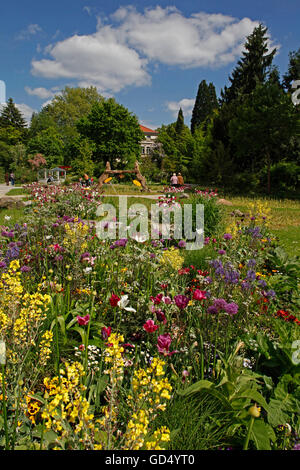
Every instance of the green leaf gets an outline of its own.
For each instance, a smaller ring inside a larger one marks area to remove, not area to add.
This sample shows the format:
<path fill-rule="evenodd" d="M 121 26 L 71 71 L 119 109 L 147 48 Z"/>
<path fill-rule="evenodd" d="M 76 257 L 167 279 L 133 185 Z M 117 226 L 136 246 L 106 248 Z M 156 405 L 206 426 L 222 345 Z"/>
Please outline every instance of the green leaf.
<path fill-rule="evenodd" d="M 207 380 L 201 380 L 190 386 L 184 390 L 178 391 L 176 392 L 181 396 L 187 396 L 205 389 L 208 389 L 213 386 L 213 383 Z"/>
<path fill-rule="evenodd" d="M 276 437 L 273 430 L 271 426 L 266 423 L 262 420 L 256 419 L 254 422 L 251 435 L 251 439 L 254 440 L 257 450 L 271 450 L 270 440 L 274 442 L 276 439 Z"/>

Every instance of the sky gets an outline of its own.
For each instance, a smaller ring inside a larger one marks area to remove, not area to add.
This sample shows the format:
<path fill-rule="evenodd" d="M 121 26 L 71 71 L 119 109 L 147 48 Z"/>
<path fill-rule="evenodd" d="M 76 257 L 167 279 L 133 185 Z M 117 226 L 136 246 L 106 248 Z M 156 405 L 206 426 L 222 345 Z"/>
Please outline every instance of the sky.
<path fill-rule="evenodd" d="M 113 97 L 137 116 L 140 123 L 153 129 L 175 121 L 180 107 L 183 111 L 186 125 L 190 125 L 191 115 L 199 84 L 203 79 L 214 84 L 219 95 L 241 55 L 246 38 L 260 22 L 268 27 L 269 49 L 277 48 L 274 64 L 278 66 L 281 76 L 288 70 L 289 52 L 300 49 L 300 0 L 246 0 L 159 0 L 155 2 L 144 0 L 133 2 L 129 0 L 43 0 L 1 0 L 0 11 L 0 80 L 6 85 L 6 100 L 11 96 L 26 119 L 30 120 L 32 112 L 37 112 L 66 86 L 81 87 L 95 86 L 104 97 Z"/>

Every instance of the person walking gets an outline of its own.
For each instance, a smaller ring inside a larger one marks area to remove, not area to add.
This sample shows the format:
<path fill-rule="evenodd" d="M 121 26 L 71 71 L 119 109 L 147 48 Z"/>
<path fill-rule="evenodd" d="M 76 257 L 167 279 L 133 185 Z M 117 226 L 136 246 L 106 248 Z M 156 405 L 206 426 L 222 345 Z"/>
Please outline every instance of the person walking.
<path fill-rule="evenodd" d="M 184 180 L 181 174 L 182 173 L 178 173 L 178 184 L 179 186 L 183 186 L 184 184 Z"/>
<path fill-rule="evenodd" d="M 7 186 L 9 186 L 9 179 L 10 181 L 9 173 L 6 172 L 5 175 L 5 181 Z"/>
<path fill-rule="evenodd" d="M 170 179 L 171 185 L 172 186 L 176 187 L 178 183 L 178 179 L 175 172 L 174 174 L 173 172 L 173 174 Z"/>
<path fill-rule="evenodd" d="M 14 173 L 11 173 L 10 176 L 10 181 L 12 185 L 13 187 L 15 182 L 15 177 Z"/>

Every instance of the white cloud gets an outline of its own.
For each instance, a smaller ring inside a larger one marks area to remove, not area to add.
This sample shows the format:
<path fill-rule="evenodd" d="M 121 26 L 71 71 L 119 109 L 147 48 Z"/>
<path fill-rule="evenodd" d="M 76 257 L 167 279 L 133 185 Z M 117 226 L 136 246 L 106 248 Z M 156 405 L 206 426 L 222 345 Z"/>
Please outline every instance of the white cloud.
<path fill-rule="evenodd" d="M 146 9 L 143 14 L 139 13 L 132 7 L 120 7 L 113 16 L 114 20 L 119 22 L 118 31 L 121 38 L 150 60 L 170 65 L 184 67 L 221 66 L 233 61 L 237 57 L 246 38 L 259 23 L 248 18 L 239 19 L 221 14 L 209 14 L 201 12 L 193 14 L 189 17 L 185 17 L 181 12 L 174 7 L 162 8 L 158 6 L 152 9 Z"/>
<path fill-rule="evenodd" d="M 74 35 L 53 45 L 48 45 L 44 52 L 51 57 L 32 61 L 32 75 L 50 78 L 64 78 L 93 83 L 100 92 L 117 92 L 127 86 L 142 86 L 151 84 L 150 67 L 154 70 L 159 63 L 182 68 L 207 67 L 220 67 L 235 61 L 240 55 L 246 38 L 259 23 L 248 18 L 238 19 L 228 15 L 199 12 L 186 17 L 175 7 L 163 7 L 147 8 L 141 13 L 131 6 L 118 8 L 109 19 L 97 17 L 96 33 L 88 35 Z M 90 13 L 89 7 L 84 7 L 85 12 Z"/>
<path fill-rule="evenodd" d="M 43 87 L 40 87 L 32 89 L 26 85 L 25 90 L 29 95 L 36 96 L 42 99 L 46 99 L 52 97 L 54 94 L 54 92 Z"/>
<path fill-rule="evenodd" d="M 195 100 L 193 99 L 184 98 L 179 101 L 171 101 L 166 103 L 166 106 L 168 110 L 172 113 L 173 117 L 177 117 L 180 108 L 182 109 L 184 117 L 191 117 L 195 102 Z"/>
<path fill-rule="evenodd" d="M 26 121 L 28 126 L 29 126 L 31 119 L 33 113 L 38 111 L 34 109 L 26 104 L 23 103 L 19 104 L 16 103 L 15 105 L 19 110 L 23 116 Z"/>
<path fill-rule="evenodd" d="M 21 30 L 19 34 L 16 37 L 17 40 L 24 40 L 28 39 L 32 36 L 42 31 L 42 28 L 37 24 L 29 24 L 26 29 Z"/>
<path fill-rule="evenodd" d="M 145 69 L 147 62 L 145 59 L 140 58 L 137 52 L 123 44 L 118 39 L 116 33 L 110 26 L 106 26 L 93 35 L 75 35 L 63 41 L 59 42 L 48 50 L 53 59 L 43 59 L 39 61 L 32 60 L 32 74 L 49 78 L 70 78 L 95 83 L 100 90 L 108 90 L 116 92 L 129 85 L 146 85 L 150 83 L 150 77 Z"/>

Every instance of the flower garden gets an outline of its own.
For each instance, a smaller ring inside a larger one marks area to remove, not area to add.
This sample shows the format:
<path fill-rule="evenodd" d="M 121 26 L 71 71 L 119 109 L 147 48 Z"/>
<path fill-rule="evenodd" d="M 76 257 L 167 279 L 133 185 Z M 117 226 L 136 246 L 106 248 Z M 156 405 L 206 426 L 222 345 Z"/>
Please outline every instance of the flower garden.
<path fill-rule="evenodd" d="M 12 223 L 7 215 L 0 234 L 0 450 L 300 450 L 300 368 L 299 261 L 284 252 L 270 229 L 271 210 L 265 202 L 255 199 L 246 212 L 232 211 L 226 219 L 215 190 L 194 191 L 186 201 L 169 191 L 156 204 L 171 208 L 173 204 L 204 204 L 205 240 L 202 250 L 186 251 L 186 240 L 160 238 L 143 242 L 129 238 L 99 240 L 95 229 L 97 208 L 105 199 L 92 188 L 86 189 L 76 184 L 64 187 L 44 186 L 35 183 L 25 187 L 32 204 L 25 208 L 19 223 Z M 109 198 L 110 202 L 117 205 L 117 199 Z"/>

